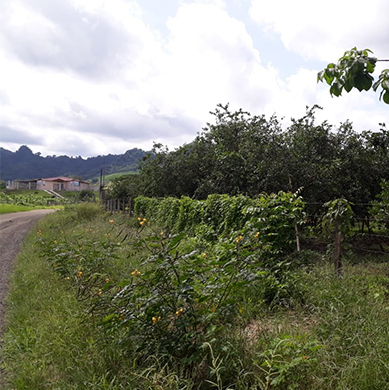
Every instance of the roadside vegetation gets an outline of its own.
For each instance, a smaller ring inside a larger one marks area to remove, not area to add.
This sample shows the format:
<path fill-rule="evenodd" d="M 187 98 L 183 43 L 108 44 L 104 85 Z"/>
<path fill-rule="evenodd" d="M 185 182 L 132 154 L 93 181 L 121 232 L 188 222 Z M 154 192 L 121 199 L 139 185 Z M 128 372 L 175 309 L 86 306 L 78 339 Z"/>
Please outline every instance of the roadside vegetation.
<path fill-rule="evenodd" d="M 98 203 L 66 204 L 63 210 L 45 217 L 30 235 L 15 267 L 8 302 L 2 366 L 10 389 L 215 389 L 308 390 L 385 389 L 389 380 L 389 136 L 384 123 L 377 132 L 355 132 L 348 121 L 335 130 L 328 122 L 315 123 L 315 106 L 284 131 L 276 117 L 253 116 L 241 110 L 232 114 L 227 106 L 219 105 L 214 113 L 217 123 L 208 125 L 194 141 L 171 152 L 159 144 L 142 162 L 139 174 L 114 178 L 106 191 L 107 197 L 129 205 L 124 214 L 107 214 Z"/>
<path fill-rule="evenodd" d="M 29 211 L 37 209 L 36 207 L 31 206 L 27 206 L 11 204 L 0 204 L 0 214 L 5 214 L 18 212 Z"/>
<path fill-rule="evenodd" d="M 54 197 L 44 191 L 26 190 L 7 190 L 0 192 L 0 214 L 34 210 L 37 209 L 54 208 L 56 209 L 63 208 L 64 205 L 81 201 L 96 200 L 97 197 L 95 192 L 86 190 L 78 192 L 73 191 L 63 192 L 62 193 L 63 198 Z"/>
<path fill-rule="evenodd" d="M 139 198 L 135 204 L 136 217 L 105 214 L 97 204 L 87 203 L 68 207 L 42 220 L 29 237 L 17 263 L 8 300 L 7 330 L 4 336 L 3 365 L 11 388 L 22 389 L 60 388 L 89 389 L 347 389 L 380 389 L 389 382 L 389 276 L 387 270 L 388 255 L 373 256 L 349 253 L 344 257 L 342 279 L 334 273 L 331 251 L 295 250 L 295 226 L 301 226 L 303 240 L 314 234 L 313 229 L 303 229 L 305 204 L 297 194 L 279 193 L 254 200 L 246 197 L 213 196 L 202 202 L 189 200 Z M 376 204 L 378 210 L 387 210 L 387 203 Z"/>

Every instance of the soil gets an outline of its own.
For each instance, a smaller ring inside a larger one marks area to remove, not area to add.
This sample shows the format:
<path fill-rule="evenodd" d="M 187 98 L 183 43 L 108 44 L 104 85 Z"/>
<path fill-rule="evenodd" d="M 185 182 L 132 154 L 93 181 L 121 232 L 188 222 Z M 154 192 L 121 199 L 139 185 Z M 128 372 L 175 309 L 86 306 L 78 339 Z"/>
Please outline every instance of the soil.
<path fill-rule="evenodd" d="M 46 210 L 37 210 L 0 215 L 0 348 L 1 346 L 2 332 L 4 329 L 4 316 L 6 307 L 5 302 L 9 287 L 10 275 L 13 267 L 14 261 L 21 248 L 23 242 L 31 228 L 33 227 L 40 218 L 49 213 L 56 210 L 48 209 Z M 1 371 L 0 373 L 0 385 L 1 383 Z"/>

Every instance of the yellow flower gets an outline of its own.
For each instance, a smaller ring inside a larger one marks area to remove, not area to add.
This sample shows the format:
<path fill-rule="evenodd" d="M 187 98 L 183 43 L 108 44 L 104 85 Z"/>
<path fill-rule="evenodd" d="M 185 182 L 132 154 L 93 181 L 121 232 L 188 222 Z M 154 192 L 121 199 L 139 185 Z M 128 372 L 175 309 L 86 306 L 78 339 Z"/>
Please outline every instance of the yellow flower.
<path fill-rule="evenodd" d="M 131 274 L 131 275 L 136 276 L 140 276 L 141 275 L 141 271 L 140 273 L 136 268 Z"/>
<path fill-rule="evenodd" d="M 257 232 L 254 237 L 255 237 L 256 240 L 258 238 L 260 233 L 258 232 Z"/>
<path fill-rule="evenodd" d="M 109 281 L 110 281 L 108 277 L 105 279 L 106 284 L 107 283 L 109 283 Z"/>
<path fill-rule="evenodd" d="M 146 223 L 143 221 L 141 221 L 140 224 L 142 226 Z"/>
<path fill-rule="evenodd" d="M 110 219 L 112 220 L 109 220 L 109 223 L 112 224 L 114 223 L 114 220 Z"/>
<path fill-rule="evenodd" d="M 243 237 L 242 236 L 238 236 L 240 237 L 237 237 L 235 241 L 237 242 L 235 243 L 240 243 L 242 241 Z"/>
<path fill-rule="evenodd" d="M 203 258 L 207 258 L 207 254 L 205 253 L 203 253 L 202 256 Z"/>
<path fill-rule="evenodd" d="M 102 294 L 102 289 L 99 289 L 98 294 L 100 297 Z"/>
<path fill-rule="evenodd" d="M 77 274 L 77 277 L 81 277 L 83 274 L 82 270 L 81 272 L 80 270 Z"/>
<path fill-rule="evenodd" d="M 138 221 L 142 221 L 142 218 L 138 217 Z"/>
<path fill-rule="evenodd" d="M 160 233 L 160 236 L 163 236 L 164 234 L 164 232 L 162 230 Z"/>
<path fill-rule="evenodd" d="M 152 317 L 152 320 L 154 324 L 160 321 L 161 320 L 161 316 L 156 316 L 158 317 Z"/>
<path fill-rule="evenodd" d="M 175 312 L 177 313 L 175 313 L 177 317 L 183 312 L 183 308 L 180 308 L 180 309 Z"/>
<path fill-rule="evenodd" d="M 68 277 L 65 277 L 65 280 L 70 280 L 70 279 L 69 275 Z"/>

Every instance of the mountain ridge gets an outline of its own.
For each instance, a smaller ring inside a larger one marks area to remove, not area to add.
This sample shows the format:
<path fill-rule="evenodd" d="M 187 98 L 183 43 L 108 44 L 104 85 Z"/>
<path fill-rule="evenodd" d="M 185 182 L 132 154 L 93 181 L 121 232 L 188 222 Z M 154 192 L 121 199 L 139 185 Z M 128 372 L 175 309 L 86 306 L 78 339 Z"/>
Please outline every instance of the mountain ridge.
<path fill-rule="evenodd" d="M 127 171 L 137 171 L 139 167 L 139 163 L 148 152 L 135 148 L 128 150 L 122 154 L 114 155 L 110 154 L 93 157 L 89 157 L 85 159 L 81 157 L 72 157 L 64 155 L 60 156 L 48 156 L 44 157 L 39 153 L 33 153 L 31 149 L 26 145 L 22 145 L 17 151 L 13 152 L 1 147 L 0 148 L 0 180 L 28 180 L 37 178 L 61 176 L 75 176 L 84 180 L 89 180 L 98 176 L 103 168 L 105 174 L 117 173 Z"/>

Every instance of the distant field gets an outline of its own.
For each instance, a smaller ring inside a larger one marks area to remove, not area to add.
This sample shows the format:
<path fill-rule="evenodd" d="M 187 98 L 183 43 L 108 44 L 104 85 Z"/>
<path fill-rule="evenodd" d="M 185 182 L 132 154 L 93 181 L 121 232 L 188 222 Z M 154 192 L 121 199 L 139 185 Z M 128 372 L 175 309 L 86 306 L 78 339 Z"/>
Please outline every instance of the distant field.
<path fill-rule="evenodd" d="M 9 195 L 35 195 L 50 198 L 53 196 L 49 194 L 42 190 L 4 190 L 5 193 Z"/>
<path fill-rule="evenodd" d="M 4 192 L 8 195 L 28 196 L 33 195 L 40 196 L 46 198 L 53 198 L 53 195 L 50 194 L 42 190 L 4 190 Z M 78 195 L 80 191 L 57 191 L 58 193 L 66 198 L 74 199 L 74 197 Z"/>
<path fill-rule="evenodd" d="M 119 172 L 111 174 L 105 175 L 105 184 L 107 184 L 115 178 L 127 175 L 137 175 L 140 173 L 137 171 L 125 171 L 123 172 Z"/>

